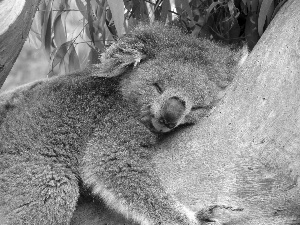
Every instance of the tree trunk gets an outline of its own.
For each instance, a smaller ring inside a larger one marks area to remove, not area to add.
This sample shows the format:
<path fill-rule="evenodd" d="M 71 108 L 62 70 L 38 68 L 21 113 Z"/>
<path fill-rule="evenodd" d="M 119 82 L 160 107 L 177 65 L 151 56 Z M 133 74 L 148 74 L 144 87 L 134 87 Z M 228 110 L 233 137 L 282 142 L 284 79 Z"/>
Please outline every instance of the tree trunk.
<path fill-rule="evenodd" d="M 0 89 L 3 84 L 10 71 L 18 56 L 28 35 L 32 22 L 34 16 L 38 5 L 41 0 L 2 0 L 0 3 Z"/>
<path fill-rule="evenodd" d="M 196 210 L 202 207 L 218 204 L 240 209 L 239 213 L 235 210 L 234 217 L 240 217 L 240 224 L 300 224 L 300 190 L 299 186 L 300 164 L 300 22 L 300 1 L 290 0 L 283 6 L 258 43 L 240 71 L 221 104 L 215 108 L 209 117 L 204 119 L 196 126 L 179 134 L 166 142 L 161 148 L 161 154 L 155 159 L 162 178 L 172 193 L 176 194 L 182 201 L 192 206 Z M 222 214 L 219 219 L 224 222 L 231 219 Z"/>
<path fill-rule="evenodd" d="M 299 186 L 300 164 L 300 42 L 300 0 L 290 0 L 283 7 L 276 16 L 246 61 L 221 103 L 213 109 L 210 116 L 204 119 L 198 124 L 192 127 L 181 131 L 164 141 L 161 145 L 160 153 L 154 160 L 161 177 L 167 189 L 183 202 L 196 210 L 214 205 L 209 216 L 213 219 L 218 219 L 220 223 L 247 225 L 273 225 L 300 224 L 300 190 Z M 87 207 L 83 204 L 78 207 L 77 215 L 83 215 L 80 219 L 88 219 L 87 212 Z M 96 214 L 90 214 L 91 218 L 95 219 Z"/>

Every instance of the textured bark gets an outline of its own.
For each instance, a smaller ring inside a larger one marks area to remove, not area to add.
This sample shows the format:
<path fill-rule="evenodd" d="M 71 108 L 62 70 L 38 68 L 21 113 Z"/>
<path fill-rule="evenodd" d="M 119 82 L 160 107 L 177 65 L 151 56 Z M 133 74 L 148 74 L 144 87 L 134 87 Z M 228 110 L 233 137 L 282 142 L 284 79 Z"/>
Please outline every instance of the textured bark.
<path fill-rule="evenodd" d="M 6 20 L 4 19 L 10 14 L 14 14 L 13 10 L 16 6 L 10 8 L 9 6 L 13 4 L 17 5 L 24 1 L 12 0 L 2 0 L 0 3 L 0 7 L 3 11 L 1 11 L 0 16 L 1 25 L 0 34 L 0 89 L 3 84 L 10 71 L 18 56 L 28 35 L 32 22 L 33 17 L 35 13 L 40 0 L 26 0 L 22 10 L 16 19 L 12 19 Z M 3 10 L 7 8 L 9 10 Z"/>
<path fill-rule="evenodd" d="M 154 160 L 165 186 L 183 202 L 196 210 L 213 205 L 217 205 L 210 216 L 224 223 L 244 225 L 271 225 L 300 224 L 300 190 L 299 186 L 300 164 L 300 38 L 300 0 L 290 0 L 284 5 L 261 38 L 231 86 L 222 102 L 214 109 L 209 117 L 205 118 L 198 124 L 192 127 L 181 131 L 169 138 L 161 146 L 160 153 Z M 77 213 L 85 214 L 90 209 L 79 204 Z M 90 214 L 95 223 L 97 215 Z M 81 216 L 81 220 L 88 219 L 89 216 Z M 90 222 L 85 223 L 81 221 L 80 224 L 95 224 Z"/>
<path fill-rule="evenodd" d="M 298 178 L 300 173 L 300 78 L 300 41 L 299 37 L 300 29 L 299 25 L 300 19 L 300 1 L 287 1 L 256 46 L 232 85 L 222 103 L 213 111 L 211 115 L 195 127 L 180 134 L 162 146 L 163 153 L 157 159 L 158 168 L 171 191 L 196 210 L 204 206 L 218 204 L 243 209 L 233 217 L 241 217 L 240 224 L 285 224 L 300 223 L 300 191 Z M 219 219 L 226 221 L 226 216 L 221 215 Z"/>

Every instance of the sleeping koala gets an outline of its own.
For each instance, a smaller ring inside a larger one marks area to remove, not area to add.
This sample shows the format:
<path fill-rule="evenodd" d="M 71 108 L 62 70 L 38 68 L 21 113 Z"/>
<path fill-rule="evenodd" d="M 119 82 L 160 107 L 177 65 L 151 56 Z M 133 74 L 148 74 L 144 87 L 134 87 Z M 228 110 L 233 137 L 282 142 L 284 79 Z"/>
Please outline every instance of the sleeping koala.
<path fill-rule="evenodd" d="M 202 114 L 206 112 L 216 100 L 219 91 L 227 85 L 233 78 L 240 53 L 206 40 L 201 40 L 181 34 L 177 29 L 164 27 L 160 24 L 137 26 L 132 35 L 122 38 L 102 55 L 102 63 L 80 72 L 38 81 L 0 95 L 0 220 L 4 225 L 13 224 L 69 224 L 76 205 L 79 194 L 83 189 L 91 189 L 94 196 L 101 198 L 107 205 L 141 225 L 193 225 L 200 224 L 193 213 L 166 192 L 150 160 L 156 152 L 157 138 L 161 132 L 168 132 L 183 123 L 193 108 L 204 108 Z"/>

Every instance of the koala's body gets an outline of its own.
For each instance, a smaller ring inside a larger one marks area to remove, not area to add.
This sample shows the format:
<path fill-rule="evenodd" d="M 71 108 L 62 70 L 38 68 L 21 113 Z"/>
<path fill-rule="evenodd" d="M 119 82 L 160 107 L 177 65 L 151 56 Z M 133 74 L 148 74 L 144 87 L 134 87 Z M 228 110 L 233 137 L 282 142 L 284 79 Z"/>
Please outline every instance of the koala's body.
<path fill-rule="evenodd" d="M 159 24 L 150 26 L 144 25 L 137 27 L 132 36 L 122 39 L 108 49 L 102 58 L 102 64 L 83 71 L 36 82 L 0 95 L 0 220 L 3 225 L 20 224 L 69 224 L 78 199 L 81 188 L 91 188 L 93 195 L 102 198 L 107 205 L 142 225 L 199 225 L 193 213 L 177 201 L 165 191 L 151 163 L 151 159 L 156 150 L 157 135 L 144 125 L 142 109 L 148 106 L 150 115 L 146 123 L 150 123 L 158 133 L 169 131 L 181 123 L 193 104 L 208 105 L 213 102 L 219 89 L 218 82 L 223 83 L 234 73 L 236 60 L 232 60 L 232 66 L 222 65 L 228 61 L 218 62 L 224 70 L 216 71 L 216 77 L 208 77 L 213 56 L 209 45 L 204 48 L 207 44 L 182 34 L 174 28 L 166 28 Z M 224 56 L 237 58 L 238 54 L 223 47 L 212 44 L 216 51 L 224 51 Z M 189 96 L 177 96 L 175 89 L 183 93 L 189 93 Z M 159 82 L 163 93 L 158 92 L 156 86 Z M 162 118 L 164 125 L 157 124 Z M 184 43 L 179 48 L 177 43 Z M 225 73 L 221 80 L 221 72 Z"/>

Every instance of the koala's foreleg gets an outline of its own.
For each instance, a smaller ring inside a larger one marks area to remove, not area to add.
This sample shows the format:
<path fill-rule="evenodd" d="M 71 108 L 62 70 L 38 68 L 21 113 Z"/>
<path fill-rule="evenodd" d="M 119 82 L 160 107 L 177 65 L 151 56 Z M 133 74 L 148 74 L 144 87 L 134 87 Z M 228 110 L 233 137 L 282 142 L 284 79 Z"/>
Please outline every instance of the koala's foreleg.
<path fill-rule="evenodd" d="M 100 141 L 95 142 L 89 146 L 84 158 L 83 173 L 83 182 L 92 187 L 94 194 L 100 196 L 110 206 L 128 218 L 132 219 L 142 225 L 194 225 L 198 224 L 195 217 L 194 213 L 186 208 L 168 194 L 163 187 L 159 178 L 155 172 L 146 152 L 141 147 L 134 149 L 133 145 L 130 150 L 121 146 L 110 146 Z M 106 142 L 110 142 L 109 137 L 107 137 Z M 105 151 L 106 147 L 111 150 Z"/>

